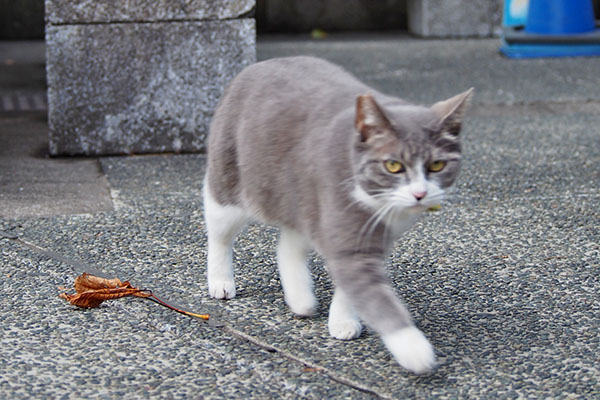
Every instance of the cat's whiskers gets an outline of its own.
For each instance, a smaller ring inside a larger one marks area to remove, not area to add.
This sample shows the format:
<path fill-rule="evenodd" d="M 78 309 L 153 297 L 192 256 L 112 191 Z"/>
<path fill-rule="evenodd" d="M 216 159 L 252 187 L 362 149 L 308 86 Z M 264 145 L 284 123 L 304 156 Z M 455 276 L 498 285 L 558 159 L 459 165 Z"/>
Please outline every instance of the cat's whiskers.
<path fill-rule="evenodd" d="M 362 227 L 359 233 L 357 240 L 358 241 L 357 246 L 360 247 L 367 238 L 371 237 L 371 236 L 377 228 L 381 222 L 385 220 L 388 214 L 393 210 L 395 206 L 394 202 L 387 201 L 372 214 Z"/>
<path fill-rule="evenodd" d="M 390 239 L 392 240 L 395 238 L 391 237 L 393 234 L 393 223 L 396 219 L 397 218 L 397 214 L 399 211 L 398 207 L 392 207 L 391 211 L 391 215 L 390 215 L 388 220 L 384 222 L 384 231 L 383 240 L 387 247 L 388 242 L 389 244 Z"/>
<path fill-rule="evenodd" d="M 365 203 L 363 199 L 353 196 L 352 195 L 353 199 L 344 209 L 344 211 L 358 204 L 364 207 L 372 208 L 370 206 L 370 205 Z M 381 191 L 377 191 L 373 194 L 369 194 L 370 199 L 376 200 L 380 200 L 383 199 L 388 196 L 388 195 L 387 191 L 383 190 L 379 190 Z"/>
<path fill-rule="evenodd" d="M 440 205 L 442 201 L 447 199 L 447 197 L 444 192 L 441 192 L 429 195 L 426 199 L 426 204 L 427 204 L 431 206 L 436 205 Z"/>
<path fill-rule="evenodd" d="M 401 196 L 397 195 L 395 195 L 392 200 L 393 200 L 394 205 L 399 208 L 407 208 L 411 207 L 415 205 L 413 198 L 409 200 Z"/>
<path fill-rule="evenodd" d="M 346 191 L 352 191 L 357 184 L 354 176 L 351 176 L 341 181 L 339 184 L 343 192 Z"/>

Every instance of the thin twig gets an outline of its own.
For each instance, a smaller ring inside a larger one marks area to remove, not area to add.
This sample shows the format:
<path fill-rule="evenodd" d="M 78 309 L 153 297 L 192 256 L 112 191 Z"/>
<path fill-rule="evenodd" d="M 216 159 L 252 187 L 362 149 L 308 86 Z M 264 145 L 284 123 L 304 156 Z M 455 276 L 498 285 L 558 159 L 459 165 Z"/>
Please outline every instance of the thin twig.
<path fill-rule="evenodd" d="M 198 318 L 205 320 L 209 320 L 210 317 L 209 314 L 199 314 L 188 311 L 178 308 L 175 307 L 160 299 L 150 292 L 152 294 L 147 298 L 150 300 L 157 302 L 157 303 L 170 309 L 183 314 L 186 315 Z"/>
<path fill-rule="evenodd" d="M 363 385 L 347 378 L 326 367 L 321 366 L 301 357 L 262 341 L 225 323 L 222 327 L 227 332 L 234 336 L 247 341 L 258 346 L 267 351 L 277 353 L 284 357 L 296 362 L 300 363 L 309 368 L 327 375 L 330 379 L 359 391 L 376 396 L 379 398 L 389 400 L 393 400 L 393 398 L 374 389 Z"/>

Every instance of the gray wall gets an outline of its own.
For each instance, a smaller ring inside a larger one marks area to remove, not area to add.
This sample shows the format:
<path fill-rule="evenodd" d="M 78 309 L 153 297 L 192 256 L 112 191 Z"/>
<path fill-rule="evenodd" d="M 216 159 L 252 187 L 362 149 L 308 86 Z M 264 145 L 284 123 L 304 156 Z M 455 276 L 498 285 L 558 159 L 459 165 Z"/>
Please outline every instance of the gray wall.
<path fill-rule="evenodd" d="M 347 31 L 352 30 L 356 31 L 373 30 L 407 30 L 407 0 L 257 0 L 257 7 L 256 11 L 257 27 L 259 32 L 308 32 L 316 28 L 322 29 L 326 31 Z"/>
<path fill-rule="evenodd" d="M 15 39 L 42 39 L 44 36 L 44 0 L 0 0 L 0 40 Z"/>

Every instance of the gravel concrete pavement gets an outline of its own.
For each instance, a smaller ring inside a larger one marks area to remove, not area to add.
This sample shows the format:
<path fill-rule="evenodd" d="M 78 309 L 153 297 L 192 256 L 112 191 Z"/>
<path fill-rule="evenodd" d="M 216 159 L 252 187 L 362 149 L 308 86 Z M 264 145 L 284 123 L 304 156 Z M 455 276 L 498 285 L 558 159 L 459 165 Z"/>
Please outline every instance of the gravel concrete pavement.
<path fill-rule="evenodd" d="M 338 62 L 380 90 L 427 104 L 475 86 L 476 93 L 463 130 L 465 165 L 456 188 L 440 212 L 427 214 L 397 244 L 387 266 L 396 291 L 404 298 L 416 322 L 435 346 L 440 366 L 429 376 L 413 376 L 397 366 L 377 336 L 368 329 L 356 341 L 342 342 L 329 338 L 326 323 L 332 285 L 317 254 L 310 257 L 320 309 L 314 318 L 295 318 L 285 306 L 275 266 L 276 229 L 253 224 L 240 235 L 235 247 L 238 297 L 227 302 L 208 299 L 204 272 L 206 252 L 201 195 L 204 155 L 153 155 L 94 159 L 110 192 L 111 207 L 73 214 L 63 211 L 39 215 L 2 212 L 0 231 L 21 241 L 0 237 L 0 326 L 0 398 L 38 398 L 91 399 L 180 398 L 308 398 L 440 398 L 574 398 L 600 398 L 600 187 L 600 58 L 549 60 L 507 60 L 498 55 L 498 40 L 419 40 L 396 36 L 357 35 L 312 42 L 294 37 L 270 37 L 259 40 L 258 59 L 306 53 Z M 83 263 L 169 298 L 194 311 L 212 313 L 214 320 L 207 322 L 184 316 L 142 299 L 120 299 L 91 310 L 77 310 L 57 297 L 60 287 L 71 286 Z M 0 123 L 15 115 L 0 113 Z M 48 163 L 81 162 L 49 159 Z"/>

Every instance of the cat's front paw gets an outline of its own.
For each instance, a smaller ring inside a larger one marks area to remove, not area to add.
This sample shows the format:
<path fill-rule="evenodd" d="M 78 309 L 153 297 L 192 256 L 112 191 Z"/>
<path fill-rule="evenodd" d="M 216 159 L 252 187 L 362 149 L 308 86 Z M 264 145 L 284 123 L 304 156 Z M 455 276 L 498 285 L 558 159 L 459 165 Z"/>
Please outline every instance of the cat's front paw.
<path fill-rule="evenodd" d="M 359 320 L 353 319 L 347 319 L 343 320 L 328 321 L 329 332 L 331 336 L 337 339 L 344 340 L 350 340 L 359 337 L 362 331 L 362 325 Z"/>
<path fill-rule="evenodd" d="M 432 346 L 419 329 L 414 326 L 402 329 L 382 337 L 384 343 L 399 364 L 408 370 L 417 374 L 423 374 L 432 370 L 436 364 L 434 350 Z"/>
<path fill-rule="evenodd" d="M 230 299 L 236 296 L 236 292 L 235 283 L 231 280 L 209 280 L 209 293 L 211 297 L 218 299 Z"/>

